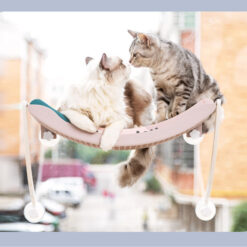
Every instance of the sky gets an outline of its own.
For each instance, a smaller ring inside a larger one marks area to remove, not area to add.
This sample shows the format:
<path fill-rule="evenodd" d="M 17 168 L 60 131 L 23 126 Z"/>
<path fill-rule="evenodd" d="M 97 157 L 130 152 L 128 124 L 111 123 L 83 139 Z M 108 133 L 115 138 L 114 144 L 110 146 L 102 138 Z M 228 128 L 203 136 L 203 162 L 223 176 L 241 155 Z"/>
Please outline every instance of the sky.
<path fill-rule="evenodd" d="M 25 36 L 35 39 L 39 47 L 45 51 L 46 56 L 44 70 L 44 74 L 50 81 L 79 82 L 84 65 L 84 58 L 87 56 L 96 57 L 100 57 L 104 52 L 108 55 L 116 55 L 126 60 L 130 59 L 128 51 L 133 38 L 126 32 L 129 29 L 146 32 L 154 32 L 158 30 L 162 16 L 161 12 L 5 12 L 3 15 L 4 19 L 14 24 Z"/>

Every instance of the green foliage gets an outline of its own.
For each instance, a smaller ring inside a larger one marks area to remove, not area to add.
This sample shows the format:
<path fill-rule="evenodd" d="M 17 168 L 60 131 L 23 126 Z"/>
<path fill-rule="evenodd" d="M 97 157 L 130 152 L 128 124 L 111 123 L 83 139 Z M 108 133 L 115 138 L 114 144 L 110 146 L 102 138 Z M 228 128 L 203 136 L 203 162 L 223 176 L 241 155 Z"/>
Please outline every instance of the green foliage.
<path fill-rule="evenodd" d="M 48 149 L 45 153 L 44 157 L 45 155 L 45 159 L 51 159 L 52 157 L 52 150 L 50 149 Z"/>
<path fill-rule="evenodd" d="M 94 164 L 114 164 L 118 163 L 127 159 L 129 155 L 129 151 L 111 151 L 105 152 L 100 149 L 98 149 L 83 145 L 67 140 L 64 139 L 59 142 L 58 151 L 58 155 L 60 159 L 67 158 L 73 158 L 80 159 L 87 163 Z M 48 150 L 45 155 L 46 158 L 51 158 L 51 150 Z"/>
<path fill-rule="evenodd" d="M 146 191 L 148 191 L 156 193 L 160 193 L 162 192 L 162 188 L 159 182 L 155 176 L 152 176 L 146 180 Z"/>
<path fill-rule="evenodd" d="M 235 232 L 240 232 L 247 231 L 247 201 L 246 201 L 236 206 L 233 210 L 233 222 L 232 231 Z"/>

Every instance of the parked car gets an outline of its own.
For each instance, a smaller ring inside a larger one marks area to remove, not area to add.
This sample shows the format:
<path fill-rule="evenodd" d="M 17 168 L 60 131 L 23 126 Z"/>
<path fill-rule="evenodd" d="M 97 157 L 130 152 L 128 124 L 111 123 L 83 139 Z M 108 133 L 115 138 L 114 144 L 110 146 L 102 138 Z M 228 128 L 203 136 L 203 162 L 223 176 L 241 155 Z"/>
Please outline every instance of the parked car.
<path fill-rule="evenodd" d="M 40 183 L 39 187 L 38 188 L 38 193 L 39 197 L 47 197 L 66 206 L 78 207 L 81 203 L 83 199 L 83 198 L 86 194 L 86 190 L 85 185 L 82 178 L 78 177 L 64 177 L 60 178 L 52 178 L 47 180 L 47 181 Z"/>
<path fill-rule="evenodd" d="M 43 217 L 39 223 L 39 224 L 48 225 L 52 225 L 54 227 L 53 231 L 59 231 L 59 218 L 47 212 L 46 211 Z"/>
<path fill-rule="evenodd" d="M 58 231 L 59 229 L 59 218 L 54 216 L 51 214 L 47 212 L 45 212 L 44 216 L 41 221 L 37 224 L 32 224 L 28 222 L 25 218 L 23 213 L 25 204 L 25 200 L 19 197 L 0 197 L 0 231 L 22 231 L 35 232 L 42 231 L 46 232 L 53 231 Z"/>
<path fill-rule="evenodd" d="M 84 163 L 80 160 L 76 159 L 70 159 L 68 160 L 61 160 L 57 161 L 47 160 L 43 163 L 42 168 L 42 173 L 41 181 L 45 181 L 51 178 L 68 177 L 79 177 L 83 178 L 84 182 L 85 184 L 86 182 L 87 187 L 90 191 L 94 189 L 97 183 L 96 178 L 93 173 L 94 172 L 90 171 L 90 167 L 88 164 Z"/>
<path fill-rule="evenodd" d="M 53 232 L 55 229 L 53 225 L 52 225 L 34 224 L 26 222 L 13 222 L 9 223 L 0 223 L 0 232 Z"/>
<path fill-rule="evenodd" d="M 23 210 L 25 205 L 25 202 L 23 198 L 19 197 L 1 196 L 0 199 L 0 214 L 7 214 L 22 215 Z"/>
<path fill-rule="evenodd" d="M 27 227 L 28 231 L 37 231 L 38 228 L 34 225 L 40 225 L 51 226 L 53 226 L 48 228 L 43 228 L 42 232 L 43 231 L 59 231 L 59 221 L 58 217 L 56 217 L 46 212 L 45 212 L 44 216 L 38 224 L 30 224 L 35 226 L 34 227 L 34 230 L 30 229 L 29 228 L 29 223 L 25 218 L 23 214 L 22 215 L 8 214 L 0 214 L 0 229 L 4 230 L 5 226 L 7 231 L 7 229 L 11 228 L 11 231 L 14 231 L 14 228 L 16 228 L 16 231 L 25 231 L 25 227 L 26 229 Z M 25 223 L 23 224 L 18 224 L 20 223 Z"/>
<path fill-rule="evenodd" d="M 97 182 L 96 178 L 93 172 L 88 169 L 88 165 L 83 165 L 81 168 L 81 175 L 83 179 L 87 186 L 87 188 L 89 192 L 93 190 L 96 186 Z"/>

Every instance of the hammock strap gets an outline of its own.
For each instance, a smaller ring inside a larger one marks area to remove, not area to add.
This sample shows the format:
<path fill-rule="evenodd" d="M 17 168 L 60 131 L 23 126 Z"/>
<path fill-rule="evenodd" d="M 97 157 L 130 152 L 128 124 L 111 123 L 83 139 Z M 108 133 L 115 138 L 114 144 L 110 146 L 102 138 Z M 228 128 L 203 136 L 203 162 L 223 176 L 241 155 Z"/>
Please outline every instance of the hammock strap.
<path fill-rule="evenodd" d="M 26 101 L 22 102 L 22 111 L 21 109 L 23 121 L 24 144 L 25 152 L 26 168 L 28 184 L 31 201 L 34 206 L 36 206 L 36 199 L 34 186 L 33 181 L 32 170 L 31 163 L 30 140 L 29 142 L 28 124 L 27 107 L 28 105 Z"/>

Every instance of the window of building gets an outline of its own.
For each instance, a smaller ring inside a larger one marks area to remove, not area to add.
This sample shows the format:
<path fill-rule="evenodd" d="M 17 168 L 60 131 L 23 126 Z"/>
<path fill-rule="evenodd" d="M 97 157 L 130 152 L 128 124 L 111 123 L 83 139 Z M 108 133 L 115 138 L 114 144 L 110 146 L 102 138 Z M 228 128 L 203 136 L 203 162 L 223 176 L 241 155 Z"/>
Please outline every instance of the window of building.
<path fill-rule="evenodd" d="M 190 30 L 195 28 L 195 12 L 182 12 L 179 16 L 179 25 L 181 29 Z"/>
<path fill-rule="evenodd" d="M 180 137 L 175 139 L 159 145 L 158 151 L 158 155 L 162 160 L 164 164 L 172 168 L 175 167 L 193 169 L 194 165 L 194 147 L 186 143 L 183 139 L 183 137 Z"/>

